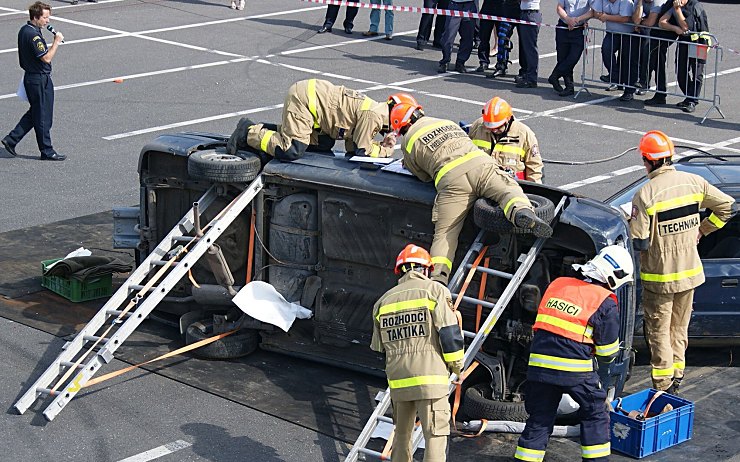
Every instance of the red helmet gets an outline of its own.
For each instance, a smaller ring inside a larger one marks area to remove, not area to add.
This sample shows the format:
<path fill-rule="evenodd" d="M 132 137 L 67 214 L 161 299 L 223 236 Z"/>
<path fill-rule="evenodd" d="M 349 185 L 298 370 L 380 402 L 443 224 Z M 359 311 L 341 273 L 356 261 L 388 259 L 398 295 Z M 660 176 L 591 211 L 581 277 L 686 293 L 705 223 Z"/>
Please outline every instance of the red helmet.
<path fill-rule="evenodd" d="M 410 104 L 416 106 L 421 107 L 417 102 L 413 96 L 407 93 L 400 92 L 392 94 L 388 97 L 387 102 L 390 110 L 397 104 L 401 103 L 405 103 Z"/>
<path fill-rule="evenodd" d="M 396 259 L 395 272 L 397 275 L 401 273 L 401 267 L 405 264 L 415 264 L 432 269 L 433 266 L 430 255 L 425 249 L 409 243 L 400 253 Z"/>
<path fill-rule="evenodd" d="M 649 131 L 641 138 L 638 149 L 643 158 L 652 161 L 661 159 L 670 158 L 675 154 L 674 145 L 672 141 L 667 135 L 662 132 L 657 130 Z"/>
<path fill-rule="evenodd" d="M 498 128 L 508 122 L 513 115 L 512 109 L 508 102 L 499 97 L 495 97 L 486 103 L 482 111 L 484 127 L 485 126 L 490 129 Z"/>
<path fill-rule="evenodd" d="M 411 124 L 412 123 L 411 119 L 415 111 L 420 110 L 421 106 L 405 103 L 399 103 L 394 105 L 390 113 L 390 126 L 393 131 L 400 132 L 401 129 Z"/>

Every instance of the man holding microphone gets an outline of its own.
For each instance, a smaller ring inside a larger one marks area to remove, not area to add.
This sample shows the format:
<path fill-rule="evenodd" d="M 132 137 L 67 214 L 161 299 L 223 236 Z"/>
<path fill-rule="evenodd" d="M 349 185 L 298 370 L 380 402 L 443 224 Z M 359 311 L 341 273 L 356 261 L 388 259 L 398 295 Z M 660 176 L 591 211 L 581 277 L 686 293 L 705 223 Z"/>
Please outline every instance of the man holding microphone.
<path fill-rule="evenodd" d="M 16 126 L 1 142 L 5 149 L 13 156 L 18 156 L 14 148 L 33 127 L 42 160 L 62 161 L 66 159 L 64 155 L 57 153 L 52 147 L 50 133 L 53 118 L 54 88 L 51 78 L 51 62 L 64 38 L 61 33 L 55 33 L 52 46 L 48 46 L 42 35 L 41 29 L 46 28 L 54 32 L 48 25 L 51 14 L 51 6 L 40 1 L 36 1 L 29 8 L 30 21 L 21 28 L 18 35 L 18 51 L 20 67 L 25 71 L 23 84 L 30 106 L 29 110 L 25 113 Z"/>

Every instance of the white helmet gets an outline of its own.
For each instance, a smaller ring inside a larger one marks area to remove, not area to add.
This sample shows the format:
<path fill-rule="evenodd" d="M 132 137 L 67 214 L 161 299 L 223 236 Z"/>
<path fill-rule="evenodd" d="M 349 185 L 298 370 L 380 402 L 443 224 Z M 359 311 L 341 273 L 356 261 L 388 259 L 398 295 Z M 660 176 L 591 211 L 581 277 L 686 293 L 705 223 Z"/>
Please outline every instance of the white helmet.
<path fill-rule="evenodd" d="M 599 281 L 608 285 L 610 289 L 615 290 L 624 284 L 633 280 L 634 266 L 631 254 L 624 247 L 617 245 L 610 245 L 602 249 L 593 259 L 582 265 L 576 264 L 572 265 L 575 270 L 580 272 L 585 276 Z"/>

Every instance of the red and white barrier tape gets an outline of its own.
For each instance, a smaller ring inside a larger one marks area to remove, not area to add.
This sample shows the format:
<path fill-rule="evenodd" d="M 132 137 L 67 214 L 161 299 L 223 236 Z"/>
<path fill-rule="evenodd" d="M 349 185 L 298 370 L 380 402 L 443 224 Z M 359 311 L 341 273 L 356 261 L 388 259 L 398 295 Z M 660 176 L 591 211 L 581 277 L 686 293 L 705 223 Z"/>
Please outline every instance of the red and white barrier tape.
<path fill-rule="evenodd" d="M 454 10 L 431 8 L 374 4 L 341 0 L 300 0 L 305 2 L 323 4 L 354 7 L 415 13 L 434 14 L 445 16 L 459 17 L 477 19 L 491 20 L 525 25 L 542 26 L 567 29 L 567 27 L 521 20 L 478 13 L 465 12 Z"/>
<path fill-rule="evenodd" d="M 489 20 L 525 25 L 542 26 L 556 28 L 567 29 L 567 27 L 544 23 L 540 23 L 478 13 L 465 12 L 454 10 L 432 8 L 405 6 L 400 6 L 373 4 L 341 0 L 302 0 L 300 1 L 312 3 L 373 9 L 386 10 L 415 13 L 432 14 L 447 16 Z M 727 47 L 715 46 L 736 55 L 740 55 L 739 51 Z"/>

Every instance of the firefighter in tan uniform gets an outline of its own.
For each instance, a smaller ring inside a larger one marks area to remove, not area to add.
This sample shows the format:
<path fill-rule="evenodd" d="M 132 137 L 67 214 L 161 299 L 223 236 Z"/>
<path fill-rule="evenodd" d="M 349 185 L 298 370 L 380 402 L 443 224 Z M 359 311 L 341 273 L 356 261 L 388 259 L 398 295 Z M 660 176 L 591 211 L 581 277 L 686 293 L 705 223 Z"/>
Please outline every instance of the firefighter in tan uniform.
<path fill-rule="evenodd" d="M 515 120 L 511 106 L 504 100 L 498 97 L 493 97 L 484 107 L 482 111 L 482 117 L 473 122 L 470 128 L 469 135 L 475 145 L 493 157 L 504 170 L 517 178 L 542 184 L 542 174 L 543 164 L 535 134 L 531 129 L 521 122 Z"/>
<path fill-rule="evenodd" d="M 640 252 L 640 277 L 642 281 L 642 300 L 645 334 L 651 353 L 652 381 L 655 389 L 677 393 L 684 374 L 685 364 L 685 352 L 688 342 L 687 333 L 692 307 L 694 289 L 705 281 L 697 246 L 700 238 L 724 226 L 732 218 L 734 199 L 723 193 L 699 176 L 678 171 L 671 165 L 674 148 L 671 138 L 659 131 L 650 131 L 643 136 L 638 147 L 650 180 L 633 197 L 630 227 L 634 248 Z M 699 210 L 707 208 L 713 212 L 702 221 Z"/>
<path fill-rule="evenodd" d="M 388 128 L 388 104 L 379 103 L 357 91 L 319 79 L 311 79 L 297 82 L 290 87 L 284 102 L 281 125 L 263 124 L 253 124 L 247 117 L 240 120 L 227 145 L 227 152 L 234 155 L 237 150 L 249 148 L 266 153 L 282 161 L 290 161 L 300 158 L 310 146 L 319 146 L 324 150 L 330 150 L 335 140 L 344 140 L 346 152 L 361 156 L 380 157 L 391 157 L 394 147 L 374 141 L 374 137 L 385 127 Z"/>
<path fill-rule="evenodd" d="M 549 237 L 552 233 L 550 226 L 534 214 L 531 203 L 515 180 L 501 170 L 493 159 L 474 145 L 466 133 L 453 121 L 426 117 L 418 106 L 401 103 L 395 106 L 391 112 L 391 129 L 403 136 L 401 145 L 404 156 L 403 165 L 421 180 L 427 182 L 434 181 L 437 192 L 432 213 L 435 230 L 431 251 L 434 267 L 433 278 L 446 284 L 450 274 L 459 236 L 468 211 L 479 197 L 486 197 L 500 204 L 507 219 L 519 228 L 530 229 L 537 237 Z"/>
<path fill-rule="evenodd" d="M 392 454 L 393 462 L 408 462 L 412 461 L 411 436 L 417 414 L 421 422 L 426 447 L 424 462 L 442 462 L 446 460 L 447 437 L 450 433 L 449 372 L 459 375 L 463 365 L 464 347 L 462 333 L 452 309 L 451 294 L 445 286 L 428 278 L 432 263 L 428 251 L 409 243 L 396 259 L 395 274 L 403 274 L 397 286 L 385 293 L 375 304 L 372 313 L 374 326 L 371 347 L 374 351 L 385 352 L 386 360 L 386 371 L 393 408 L 396 444 Z"/>

